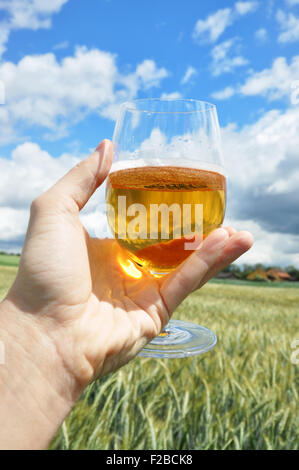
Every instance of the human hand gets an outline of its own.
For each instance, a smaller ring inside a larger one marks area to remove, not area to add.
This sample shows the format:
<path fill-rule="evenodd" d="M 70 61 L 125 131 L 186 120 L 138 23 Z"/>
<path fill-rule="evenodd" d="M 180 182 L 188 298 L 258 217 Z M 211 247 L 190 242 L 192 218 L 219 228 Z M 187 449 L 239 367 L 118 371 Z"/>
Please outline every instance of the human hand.
<path fill-rule="evenodd" d="M 253 239 L 248 232 L 236 232 L 233 228 L 218 229 L 209 235 L 200 248 L 173 272 L 161 279 L 156 279 L 144 270 L 138 279 L 128 276 L 121 267 L 119 258 L 126 259 L 126 253 L 115 241 L 94 239 L 89 236 L 79 219 L 79 213 L 90 197 L 107 176 L 111 165 L 113 151 L 111 142 L 103 141 L 92 155 L 75 167 L 49 190 L 34 201 L 17 277 L 6 298 L 0 305 L 0 338 L 6 349 L 6 363 L 0 369 L 0 387 L 1 395 L 0 412 L 2 423 L 0 430 L 0 448 L 45 448 L 65 417 L 69 412 L 84 389 L 95 378 L 117 369 L 131 359 L 153 338 L 163 329 L 177 305 L 191 292 L 201 286 L 210 278 L 250 248 Z"/>
<path fill-rule="evenodd" d="M 188 258 L 181 266 L 164 278 L 156 279 L 144 270 L 139 280 L 128 276 L 121 267 L 118 259 L 125 256 L 123 249 L 113 240 L 102 240 L 91 238 L 84 228 L 79 218 L 79 212 L 108 174 L 112 161 L 113 150 L 111 142 L 103 141 L 92 155 L 74 168 L 48 191 L 37 198 L 32 204 L 30 221 L 17 277 L 7 298 L 19 311 L 26 312 L 26 320 L 32 320 L 40 333 L 53 343 L 62 363 L 79 393 L 95 378 L 117 369 L 135 356 L 147 342 L 158 335 L 179 303 L 189 294 L 246 251 L 252 245 L 252 236 L 246 232 L 237 232 L 233 229 L 217 229 L 203 242 L 202 247 Z"/>

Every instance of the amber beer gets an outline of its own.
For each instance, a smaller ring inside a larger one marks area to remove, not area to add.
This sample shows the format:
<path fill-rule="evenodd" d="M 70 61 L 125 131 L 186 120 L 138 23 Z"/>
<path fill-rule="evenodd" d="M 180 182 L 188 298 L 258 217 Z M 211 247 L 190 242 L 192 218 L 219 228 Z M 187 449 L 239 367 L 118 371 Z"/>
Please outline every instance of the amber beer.
<path fill-rule="evenodd" d="M 223 221 L 225 208 L 226 183 L 225 178 L 220 172 L 210 170 L 170 166 L 146 166 L 148 167 L 129 168 L 111 172 L 108 178 L 106 193 L 107 209 L 109 226 L 118 242 L 127 249 L 136 262 L 157 274 L 167 272 L 174 268 L 193 252 L 189 248 L 192 235 L 202 231 L 203 239 L 213 230 L 221 225 Z"/>

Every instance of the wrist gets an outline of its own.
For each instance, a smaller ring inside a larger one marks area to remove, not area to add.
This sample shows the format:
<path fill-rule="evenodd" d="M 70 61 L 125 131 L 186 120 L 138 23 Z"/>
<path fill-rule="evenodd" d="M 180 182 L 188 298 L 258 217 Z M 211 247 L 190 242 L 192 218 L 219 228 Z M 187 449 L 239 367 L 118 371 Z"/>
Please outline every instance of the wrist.
<path fill-rule="evenodd" d="M 21 311 L 7 298 L 0 305 L 0 339 L 4 353 L 4 363 L 0 365 L 1 415 L 2 425 L 0 429 L 0 445 L 9 448 L 42 448 L 46 447 L 63 420 L 71 409 L 81 392 L 72 376 L 66 369 L 62 359 L 59 355 L 54 343 L 43 331 L 36 316 L 29 313 Z"/>

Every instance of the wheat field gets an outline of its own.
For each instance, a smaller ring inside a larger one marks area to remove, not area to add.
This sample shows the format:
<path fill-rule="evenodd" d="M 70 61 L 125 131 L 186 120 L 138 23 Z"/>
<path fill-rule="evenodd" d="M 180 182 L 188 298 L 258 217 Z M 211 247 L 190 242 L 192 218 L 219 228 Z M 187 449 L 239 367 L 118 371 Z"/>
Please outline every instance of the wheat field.
<path fill-rule="evenodd" d="M 50 449 L 176 449 L 299 449 L 299 365 L 291 363 L 292 341 L 299 338 L 299 288 L 262 287 L 216 283 L 209 283 L 204 288 L 187 298 L 177 311 L 174 317 L 199 323 L 212 329 L 218 337 L 218 343 L 214 350 L 201 356 L 185 359 L 153 359 L 137 358 L 117 372 L 99 380 L 88 388 L 64 423 L 51 443 Z M 0 269 L 0 295 L 3 297 L 15 275 L 16 268 L 3 265 Z"/>

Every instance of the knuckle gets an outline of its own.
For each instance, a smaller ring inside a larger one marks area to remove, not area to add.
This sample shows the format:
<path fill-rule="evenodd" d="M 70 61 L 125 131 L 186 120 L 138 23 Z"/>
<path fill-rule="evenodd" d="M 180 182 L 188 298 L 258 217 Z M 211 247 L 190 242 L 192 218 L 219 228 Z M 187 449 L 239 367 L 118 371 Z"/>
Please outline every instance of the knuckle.
<path fill-rule="evenodd" d="M 185 269 L 184 272 L 179 272 L 177 278 L 177 280 L 178 284 L 183 292 L 189 292 L 190 290 L 190 285 L 192 285 L 192 279 L 189 274 Z"/>
<path fill-rule="evenodd" d="M 79 172 L 83 171 L 87 166 L 88 168 L 88 163 L 87 159 L 85 159 L 79 162 L 73 167 L 74 171 Z"/>
<path fill-rule="evenodd" d="M 48 203 L 48 198 L 46 194 L 41 194 L 32 201 L 30 209 L 31 213 L 35 214 L 40 212 L 44 210 Z"/>
<path fill-rule="evenodd" d="M 76 171 L 76 170 L 80 170 L 82 167 L 84 163 L 84 160 L 79 162 L 72 168 Z"/>

